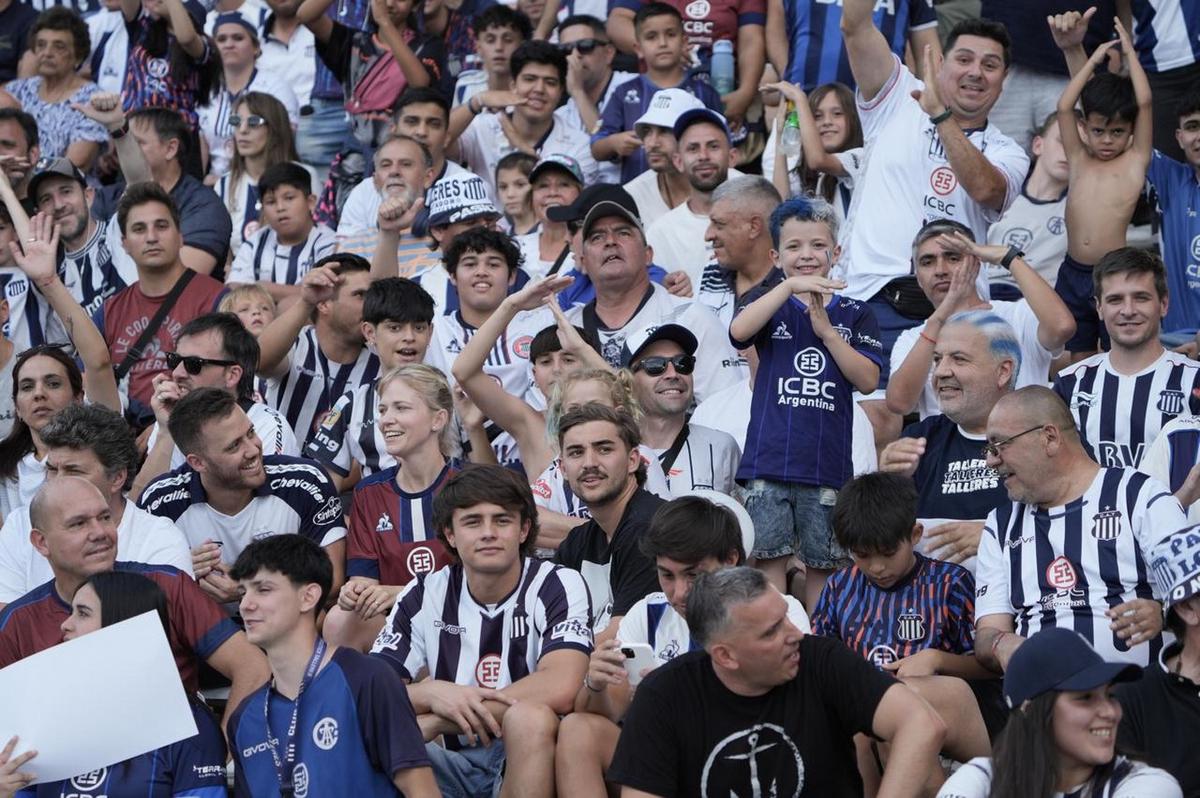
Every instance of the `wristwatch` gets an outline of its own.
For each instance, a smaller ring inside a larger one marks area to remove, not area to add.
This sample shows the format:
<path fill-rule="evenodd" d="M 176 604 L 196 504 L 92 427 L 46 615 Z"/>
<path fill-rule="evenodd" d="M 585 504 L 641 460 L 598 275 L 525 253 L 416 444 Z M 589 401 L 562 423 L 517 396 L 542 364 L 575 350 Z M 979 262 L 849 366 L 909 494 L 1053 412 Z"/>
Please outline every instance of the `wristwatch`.
<path fill-rule="evenodd" d="M 129 131 L 129 124 L 127 119 L 123 121 L 123 122 L 121 127 L 116 130 L 112 130 L 108 131 L 110 138 L 116 140 L 125 136 Z"/>
<path fill-rule="evenodd" d="M 1013 261 L 1019 257 L 1024 257 L 1025 253 L 1014 245 L 1009 245 L 1008 251 L 1000 261 L 999 265 L 1006 269 L 1010 269 Z"/>

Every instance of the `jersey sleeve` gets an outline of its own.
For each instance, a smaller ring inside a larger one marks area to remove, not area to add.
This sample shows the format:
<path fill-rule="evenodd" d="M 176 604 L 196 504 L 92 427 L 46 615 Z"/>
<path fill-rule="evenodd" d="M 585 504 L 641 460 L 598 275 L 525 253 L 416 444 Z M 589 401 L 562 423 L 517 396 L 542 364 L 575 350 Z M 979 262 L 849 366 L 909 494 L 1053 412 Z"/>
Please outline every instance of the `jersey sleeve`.
<path fill-rule="evenodd" d="M 1053 358 L 1063 353 L 1061 347 L 1056 353 L 1045 349 L 1039 338 L 1040 322 L 1027 300 L 1021 299 L 1016 304 L 1016 311 L 1011 325 L 1018 337 L 1023 352 L 1035 352 L 1040 351 L 1049 353 Z M 1038 375 L 1044 379 L 1047 375 Z"/>
<path fill-rule="evenodd" d="M 230 638 L 239 632 L 238 628 L 217 604 L 191 579 L 180 573 L 168 574 L 162 571 L 154 571 L 155 580 L 167 595 L 169 606 L 169 620 L 182 642 L 186 643 L 199 659 L 207 660 Z"/>
<path fill-rule="evenodd" d="M 367 577 L 377 581 L 381 579 L 380 556 L 376 543 L 376 536 L 368 518 L 367 498 L 363 491 L 358 490 L 352 503 L 347 546 L 347 577 Z"/>
<path fill-rule="evenodd" d="M 976 566 L 975 621 L 992 614 L 1014 615 L 1010 599 L 1009 570 L 999 539 L 997 515 L 993 510 L 985 522 L 980 541 Z"/>
<path fill-rule="evenodd" d="M 649 644 L 649 633 L 647 621 L 647 599 L 641 599 L 622 617 L 619 625 L 616 639 L 623 643 L 640 643 Z"/>
<path fill-rule="evenodd" d="M 351 437 L 349 433 L 349 422 L 354 410 L 354 392 L 350 391 L 343 395 L 323 417 L 306 448 L 303 455 L 318 462 L 341 477 L 347 477 L 351 471 L 352 463 L 349 444 Z"/>
<path fill-rule="evenodd" d="M 937 798 L 988 798 L 991 791 L 991 781 L 990 762 L 985 758 L 978 758 L 971 761 L 957 770 L 943 785 L 937 794 Z"/>
<path fill-rule="evenodd" d="M 838 603 L 836 593 L 841 580 L 839 572 L 828 579 L 822 589 L 811 617 L 812 628 L 813 634 L 829 637 L 836 639 L 841 639 L 840 625 L 837 612 Z"/>
<path fill-rule="evenodd" d="M 877 321 L 871 308 L 865 303 L 860 303 L 860 309 L 853 326 L 850 343 L 855 350 L 882 368 L 884 361 L 884 355 L 880 329 Z"/>
<path fill-rule="evenodd" d="M 328 546 L 346 536 L 342 502 L 330 479 L 322 471 L 312 479 L 320 494 L 319 499 L 306 491 L 304 495 L 309 497 L 308 506 L 305 510 L 296 509 L 301 515 L 299 533 L 313 540 L 323 547 Z"/>
<path fill-rule="evenodd" d="M 1020 195 L 1025 177 L 1029 171 L 1029 157 L 1023 148 L 1011 139 L 1002 137 L 991 142 L 984 155 L 993 166 L 1000 171 L 1006 182 L 1006 194 L 1001 208 L 997 209 L 979 205 L 981 211 L 990 224 L 998 220 Z"/>
<path fill-rule="evenodd" d="M 372 646 L 370 653 L 383 659 L 405 680 L 414 680 L 426 663 L 426 650 L 424 638 L 428 614 L 423 605 L 425 589 L 425 577 L 418 577 L 409 583 L 399 595 L 388 618 Z"/>
<path fill-rule="evenodd" d="M 745 25 L 758 25 L 763 26 L 766 22 L 766 4 L 764 0 L 743 0 L 738 5 L 738 11 L 737 24 L 739 28 Z"/>
<path fill-rule="evenodd" d="M 1176 420 L 1172 421 L 1162 428 L 1152 444 L 1148 448 L 1137 466 L 1138 470 L 1147 475 L 1156 481 L 1177 489 L 1179 486 L 1170 486 L 1171 470 L 1171 460 L 1170 431 L 1176 426 Z"/>
<path fill-rule="evenodd" d="M 731 344 L 728 334 L 712 311 L 697 302 L 693 302 L 681 320 L 696 336 L 698 343 L 696 354 L 696 367 L 694 380 L 696 397 L 698 401 L 745 378 L 747 374 L 746 366 Z"/>
<path fill-rule="evenodd" d="M 425 746 L 405 685 L 393 670 L 377 660 L 360 656 L 339 658 L 339 664 L 346 676 L 355 699 L 360 730 L 368 758 L 378 769 L 392 778 L 398 771 L 430 765 Z"/>
<path fill-rule="evenodd" d="M 168 756 L 174 776 L 172 784 L 173 796 L 180 798 L 226 798 L 226 767 L 227 751 L 224 738 L 217 722 L 204 706 L 193 706 L 193 715 L 199 732 L 194 736 L 169 746 Z"/>
<path fill-rule="evenodd" d="M 254 256 L 257 246 L 259 236 L 269 233 L 269 228 L 264 227 L 253 238 L 244 240 L 239 246 L 226 279 L 227 283 L 252 283 L 257 281 L 258 277 L 254 274 L 253 265 Z"/>
<path fill-rule="evenodd" d="M 1131 524 L 1143 557 L 1148 562 L 1153 562 L 1156 551 L 1189 525 L 1187 515 L 1178 501 L 1163 484 L 1139 474 L 1135 478 L 1145 481 L 1138 492 L 1135 506 L 1130 514 Z M 1155 598 L 1161 600 L 1173 587 L 1169 584 L 1159 584 L 1157 569 L 1151 569 L 1151 584 Z"/>
<path fill-rule="evenodd" d="M 559 566 L 551 576 L 546 579 L 539 591 L 539 603 L 543 616 L 541 656 L 559 649 L 575 649 L 589 656 L 593 648 L 592 615 L 588 590 L 581 573 Z"/>
<path fill-rule="evenodd" d="M 867 101 L 856 89 L 856 99 L 864 137 L 867 143 L 880 134 L 892 115 L 907 102 L 915 102 L 910 95 L 911 90 L 923 88 L 923 84 L 913 76 L 901 62 L 899 58 L 893 55 L 893 71 L 876 96 Z"/>
<path fill-rule="evenodd" d="M 1109 794 L 1114 798 L 1144 798 L 1149 795 L 1158 798 L 1183 798 L 1183 794 L 1179 784 L 1175 778 L 1164 770 L 1147 766 L 1139 766 Z"/>
<path fill-rule="evenodd" d="M 949 588 L 948 598 L 950 626 L 946 631 L 946 642 L 951 646 L 950 650 L 955 654 L 967 655 L 974 654 L 975 580 L 969 571 L 963 568 Z"/>
<path fill-rule="evenodd" d="M 137 561 L 153 564 L 166 564 L 174 567 L 194 579 L 191 550 L 185 535 L 170 519 L 153 517 L 149 519 L 154 527 L 149 534 L 143 536 L 143 546 L 139 548 Z"/>
<path fill-rule="evenodd" d="M 934 4 L 933 0 L 914 0 L 910 3 L 911 15 L 909 21 L 909 27 L 910 31 L 927 28 L 937 24 L 937 16 L 934 8 Z"/>
<path fill-rule="evenodd" d="M 608 136 L 624 131 L 624 104 L 623 100 L 624 94 L 622 90 L 624 84 L 621 85 L 612 94 L 601 110 L 600 119 L 600 126 L 596 133 L 591 136 L 591 142 L 594 143 Z"/>

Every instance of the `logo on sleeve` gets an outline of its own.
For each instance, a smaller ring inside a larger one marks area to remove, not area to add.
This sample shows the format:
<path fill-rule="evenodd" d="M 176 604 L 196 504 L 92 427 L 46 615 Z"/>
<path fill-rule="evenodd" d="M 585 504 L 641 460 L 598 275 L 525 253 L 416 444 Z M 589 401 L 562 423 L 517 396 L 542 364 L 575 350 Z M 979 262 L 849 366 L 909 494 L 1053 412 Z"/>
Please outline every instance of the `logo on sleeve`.
<path fill-rule="evenodd" d="M 389 514 L 385 512 L 378 519 L 375 532 L 381 533 L 394 531 L 394 526 Z"/>
<path fill-rule="evenodd" d="M 318 526 L 332 523 L 342 515 L 342 507 L 340 497 L 334 496 L 329 499 L 326 503 L 314 516 L 313 523 Z"/>
<path fill-rule="evenodd" d="M 592 630 L 583 622 L 577 619 L 568 619 L 558 623 L 552 628 L 551 635 L 551 639 L 556 640 L 564 640 L 571 638 L 578 640 L 591 641 L 592 637 Z"/>
<path fill-rule="evenodd" d="M 322 750 L 329 751 L 337 744 L 339 736 L 338 725 L 335 719 L 329 716 L 320 719 L 314 726 L 312 732 L 312 737 L 315 744 Z"/>
<path fill-rule="evenodd" d="M 1091 529 L 1091 536 L 1098 541 L 1111 541 L 1118 538 L 1122 530 L 1122 514 L 1119 510 L 1109 509 L 1096 513 L 1093 518 L 1093 525 Z"/>
<path fill-rule="evenodd" d="M 552 491 L 546 480 L 539 478 L 531 487 L 533 493 L 545 500 L 549 500 L 552 495 Z"/>
<path fill-rule="evenodd" d="M 1064 556 L 1058 556 L 1047 567 L 1045 573 L 1046 580 L 1049 585 L 1059 591 L 1067 591 L 1074 588 L 1078 580 L 1074 565 Z"/>
<path fill-rule="evenodd" d="M 522 359 L 528 359 L 532 342 L 532 336 L 525 335 L 518 338 L 512 343 L 512 350 L 514 355 Z"/>

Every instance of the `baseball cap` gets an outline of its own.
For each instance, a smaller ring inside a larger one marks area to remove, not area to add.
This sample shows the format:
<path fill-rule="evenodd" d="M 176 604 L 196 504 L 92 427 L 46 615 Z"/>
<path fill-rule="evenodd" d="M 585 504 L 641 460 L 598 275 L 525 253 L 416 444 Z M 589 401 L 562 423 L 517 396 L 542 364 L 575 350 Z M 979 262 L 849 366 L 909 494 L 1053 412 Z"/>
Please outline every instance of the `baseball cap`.
<path fill-rule="evenodd" d="M 59 158 L 44 158 L 39 160 L 35 166 L 34 172 L 29 182 L 27 190 L 28 196 L 36 200 L 36 194 L 38 187 L 43 180 L 55 176 L 67 177 L 76 181 L 83 187 L 87 186 L 86 178 L 68 158 L 61 157 Z"/>
<path fill-rule="evenodd" d="M 678 88 L 661 89 L 653 95 L 645 113 L 634 122 L 634 130 L 643 125 L 655 126 L 672 129 L 680 115 L 687 111 L 704 107 L 703 103 L 691 93 Z"/>
<path fill-rule="evenodd" d="M 582 186 L 584 182 L 582 170 L 577 160 L 570 156 L 558 153 L 549 153 L 542 156 L 529 174 L 529 182 L 533 183 L 539 176 L 549 170 L 556 169 L 567 173 Z"/>
<path fill-rule="evenodd" d="M 215 35 L 216 30 L 222 26 L 228 24 L 237 24 L 244 28 L 249 34 L 252 40 L 257 43 L 259 40 L 259 31 L 251 21 L 239 11 L 232 11 L 218 14 L 215 19 L 212 28 L 212 35 Z"/>
<path fill-rule="evenodd" d="M 706 499 L 717 505 L 730 510 L 736 518 L 740 529 L 742 541 L 743 552 L 748 558 L 753 550 L 756 537 L 754 525 L 751 517 L 743 505 L 728 494 L 711 489 L 699 488 L 694 488 L 689 490 L 671 494 L 677 498 L 684 496 L 693 496 Z"/>
<path fill-rule="evenodd" d="M 649 345 L 658 341 L 672 341 L 678 344 L 683 350 L 685 354 L 694 355 L 698 347 L 698 341 L 694 334 L 684 326 L 673 323 L 648 326 L 635 331 L 626 337 L 622 361 L 623 365 L 627 366 L 634 362 L 639 354 Z"/>
<path fill-rule="evenodd" d="M 1172 535 L 1159 546 L 1152 559 L 1152 569 L 1161 587 L 1167 591 L 1165 606 L 1167 618 L 1171 618 L 1174 607 L 1200 593 L 1200 525 L 1194 525 L 1183 529 Z"/>
<path fill-rule="evenodd" d="M 1141 669 L 1134 664 L 1107 662 L 1098 654 L 1080 633 L 1059 626 L 1041 630 L 1026 640 L 1015 652 L 1009 662 L 1003 681 L 1003 693 L 1009 708 L 1015 708 L 1030 700 L 1050 691 L 1077 691 L 1088 690 L 1115 682 L 1137 680 L 1141 675 Z"/>
<path fill-rule="evenodd" d="M 469 173 L 458 173 L 443 177 L 426 192 L 429 211 L 428 225 L 431 227 L 442 226 L 478 218 L 499 218 L 500 214 L 489 197 L 486 186 L 479 176 Z"/>
<path fill-rule="evenodd" d="M 732 143 L 732 137 L 725 118 L 720 114 L 706 107 L 700 107 L 685 111 L 677 118 L 673 126 L 673 130 L 676 140 L 680 138 L 686 129 L 696 123 L 707 122 L 718 126 Z"/>
<path fill-rule="evenodd" d="M 585 237 L 598 219 L 608 216 L 620 216 L 631 222 L 644 234 L 644 230 L 635 200 L 625 189 L 618 185 L 601 183 L 586 188 L 574 202 L 565 206 L 554 206 L 547 209 L 547 214 L 550 219 L 557 222 L 571 222 L 582 221 L 582 232 Z"/>

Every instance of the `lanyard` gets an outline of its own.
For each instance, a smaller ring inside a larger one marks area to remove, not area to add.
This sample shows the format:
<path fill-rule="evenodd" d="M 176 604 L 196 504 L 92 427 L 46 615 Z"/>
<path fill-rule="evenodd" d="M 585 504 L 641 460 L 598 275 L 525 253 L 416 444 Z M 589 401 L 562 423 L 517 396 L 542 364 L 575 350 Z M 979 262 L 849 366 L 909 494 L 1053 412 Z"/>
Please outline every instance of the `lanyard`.
<path fill-rule="evenodd" d="M 281 761 L 277 747 L 278 740 L 272 739 L 269 714 L 270 694 L 274 687 L 274 678 L 269 685 L 264 704 L 264 716 L 266 723 L 266 738 L 276 769 L 282 798 L 291 798 L 294 794 L 293 780 L 296 758 L 296 734 L 299 708 L 303 692 L 314 677 L 326 650 L 326 642 L 318 636 L 313 653 L 307 666 L 294 701 L 292 714 L 288 728 L 283 760 Z"/>

